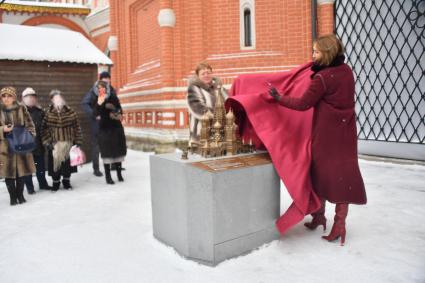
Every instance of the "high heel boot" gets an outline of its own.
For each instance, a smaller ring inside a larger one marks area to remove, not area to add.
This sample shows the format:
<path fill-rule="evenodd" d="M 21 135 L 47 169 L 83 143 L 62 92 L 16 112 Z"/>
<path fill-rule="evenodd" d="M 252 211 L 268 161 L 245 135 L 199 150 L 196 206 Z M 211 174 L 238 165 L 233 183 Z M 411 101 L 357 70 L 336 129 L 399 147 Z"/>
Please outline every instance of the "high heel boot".
<path fill-rule="evenodd" d="M 334 223 L 331 230 L 330 234 L 327 236 L 322 236 L 323 239 L 330 241 L 334 241 L 340 238 L 340 242 L 341 246 L 343 246 L 345 242 L 346 233 L 345 220 L 347 216 L 348 212 L 348 203 L 338 203 L 335 207 L 335 212 Z"/>
<path fill-rule="evenodd" d="M 123 182 L 124 180 L 122 176 L 122 163 L 120 162 L 116 163 L 114 164 L 116 164 L 116 168 L 117 176 L 119 182 Z"/>
<path fill-rule="evenodd" d="M 10 197 L 10 205 L 13 206 L 17 204 L 17 196 L 15 187 L 15 183 L 13 179 L 8 179 L 8 177 L 5 181 Z"/>
<path fill-rule="evenodd" d="M 111 171 L 110 164 L 104 164 L 105 175 L 106 183 L 109 184 L 114 184 L 114 180 L 113 182 L 111 175 Z"/>
<path fill-rule="evenodd" d="M 325 208 L 325 199 L 321 199 L 321 206 L 319 210 L 311 214 L 313 218 L 311 222 L 308 222 L 304 223 L 304 226 L 311 230 L 315 230 L 318 226 L 322 225 L 323 227 L 323 231 L 327 230 L 326 229 L 326 225 Z"/>

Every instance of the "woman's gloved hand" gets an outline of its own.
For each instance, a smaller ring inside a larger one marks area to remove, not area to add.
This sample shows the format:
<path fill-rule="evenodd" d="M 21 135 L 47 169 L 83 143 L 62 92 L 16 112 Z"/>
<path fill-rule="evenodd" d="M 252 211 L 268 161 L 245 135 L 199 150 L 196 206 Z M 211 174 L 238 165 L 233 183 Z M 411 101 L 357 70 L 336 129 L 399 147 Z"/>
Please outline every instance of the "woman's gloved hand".
<path fill-rule="evenodd" d="M 275 101 L 280 101 L 281 97 L 281 96 L 278 92 L 275 87 L 271 86 L 269 89 L 269 95 L 272 96 Z"/>
<path fill-rule="evenodd" d="M 105 108 L 111 110 L 111 111 L 115 111 L 116 110 L 116 106 L 115 108 L 114 104 L 110 103 L 106 103 L 105 106 Z"/>

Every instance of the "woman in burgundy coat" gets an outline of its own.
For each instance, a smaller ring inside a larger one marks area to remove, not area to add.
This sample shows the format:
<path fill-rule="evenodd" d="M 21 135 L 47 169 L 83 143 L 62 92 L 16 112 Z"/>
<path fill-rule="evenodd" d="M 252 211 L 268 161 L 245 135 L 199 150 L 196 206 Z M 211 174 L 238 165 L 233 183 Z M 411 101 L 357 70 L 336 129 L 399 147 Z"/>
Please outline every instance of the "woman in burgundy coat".
<path fill-rule="evenodd" d="M 349 66 L 344 63 L 343 46 L 339 39 L 334 34 L 319 37 L 315 42 L 313 48 L 313 61 L 311 83 L 306 92 L 301 97 L 296 98 L 279 94 L 275 88 L 271 87 L 269 93 L 281 106 L 300 111 L 304 111 L 314 106 L 311 150 L 312 154 L 311 175 L 313 187 L 316 193 L 322 199 L 322 208 L 312 214 L 313 220 L 303 225 L 312 230 L 321 225 L 326 229 L 325 207 L 325 200 L 336 204 L 334 222 L 330 235 L 322 237 L 330 242 L 341 237 L 341 245 L 344 245 L 346 235 L 345 220 L 348 213 L 348 204 L 365 204 L 367 200 L 363 180 L 358 166 L 356 121 L 355 110 L 355 84 L 352 71 Z"/>

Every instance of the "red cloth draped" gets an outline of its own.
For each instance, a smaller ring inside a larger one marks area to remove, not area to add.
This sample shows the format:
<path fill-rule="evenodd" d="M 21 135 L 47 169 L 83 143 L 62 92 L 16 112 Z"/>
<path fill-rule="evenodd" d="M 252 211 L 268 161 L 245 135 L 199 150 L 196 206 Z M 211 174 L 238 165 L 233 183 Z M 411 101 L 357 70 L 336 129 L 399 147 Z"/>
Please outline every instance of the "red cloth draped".
<path fill-rule="evenodd" d="M 290 71 L 271 74 L 240 75 L 234 82 L 230 91 L 230 96 L 226 102 L 226 108 L 232 108 L 234 112 L 241 130 L 242 136 L 245 141 L 251 139 L 258 148 L 265 147 L 271 157 L 277 172 L 288 190 L 293 202 L 286 212 L 277 220 L 276 225 L 280 233 L 284 234 L 287 230 L 302 220 L 304 216 L 320 209 L 320 201 L 313 190 L 310 175 L 311 151 L 310 151 L 313 109 L 306 111 L 295 111 L 281 106 L 272 99 L 267 93 L 269 88 L 267 82 L 276 87 L 279 92 L 296 97 L 302 95 L 310 83 L 311 63 L 310 63 Z"/>

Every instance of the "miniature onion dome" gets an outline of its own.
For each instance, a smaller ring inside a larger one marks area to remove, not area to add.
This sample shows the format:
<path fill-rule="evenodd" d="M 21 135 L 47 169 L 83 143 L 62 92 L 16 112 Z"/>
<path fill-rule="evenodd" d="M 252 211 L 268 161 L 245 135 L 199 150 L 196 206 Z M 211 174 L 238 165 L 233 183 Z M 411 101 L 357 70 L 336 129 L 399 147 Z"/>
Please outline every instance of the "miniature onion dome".
<path fill-rule="evenodd" d="M 235 117 L 231 108 L 228 113 L 226 115 L 226 119 L 229 120 L 234 120 Z"/>
<path fill-rule="evenodd" d="M 221 123 L 217 121 L 214 125 L 215 130 L 216 129 L 220 129 L 221 127 Z"/>
<path fill-rule="evenodd" d="M 207 119 L 213 119 L 214 118 L 214 114 L 209 110 L 208 110 L 205 115 L 207 115 Z"/>

